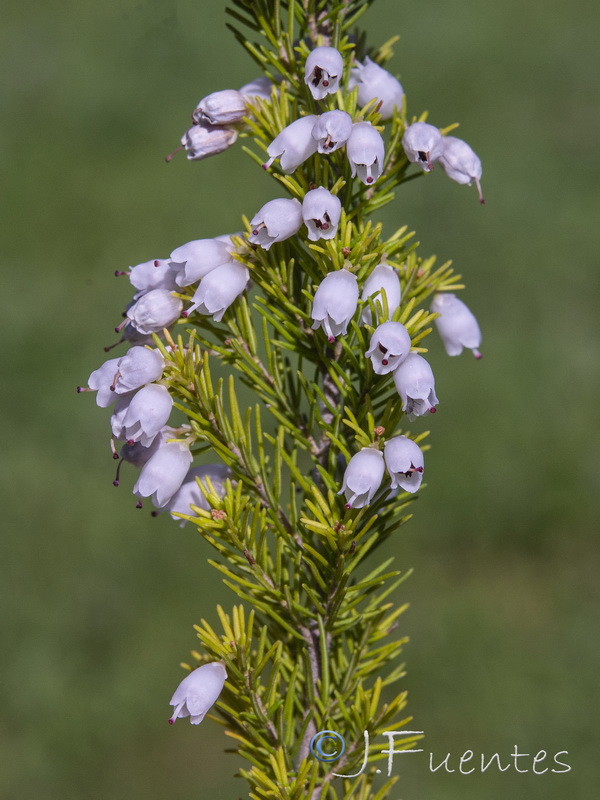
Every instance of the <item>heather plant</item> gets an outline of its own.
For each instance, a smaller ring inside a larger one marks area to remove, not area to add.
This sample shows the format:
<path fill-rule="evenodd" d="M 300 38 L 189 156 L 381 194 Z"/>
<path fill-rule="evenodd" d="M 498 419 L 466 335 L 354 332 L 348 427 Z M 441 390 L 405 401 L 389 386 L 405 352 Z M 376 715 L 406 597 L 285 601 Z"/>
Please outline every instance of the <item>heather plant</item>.
<path fill-rule="evenodd" d="M 481 200 L 481 163 L 468 145 L 426 121 L 427 113 L 409 114 L 403 86 L 383 65 L 391 58 L 394 39 L 376 48 L 356 26 L 372 0 L 232 0 L 230 27 L 263 74 L 239 90 L 219 89 L 198 102 L 180 147 L 191 161 L 216 155 L 242 141 L 249 156 L 273 177 L 273 198 L 260 209 L 248 208 L 238 232 L 174 244 L 170 257 L 147 260 L 125 272 L 136 291 L 117 329 L 128 352 L 96 368 L 83 391 L 97 391 L 98 406 L 111 407 L 112 455 L 140 470 L 133 490 L 140 507 L 147 497 L 156 509 L 199 531 L 211 552 L 210 562 L 240 602 L 227 611 L 218 606 L 219 630 L 202 620 L 196 628 L 201 645 L 173 697 L 171 724 L 180 717 L 221 723 L 248 766 L 240 770 L 254 799 L 387 798 L 396 777 L 376 768 L 390 740 L 381 734 L 406 728 L 406 691 L 391 692 L 404 675 L 399 619 L 406 606 L 395 602 L 396 590 L 410 571 L 391 568 L 393 559 L 377 560 L 378 549 L 389 539 L 398 539 L 424 475 L 425 426 L 439 403 L 424 341 L 436 323 L 449 356 L 467 347 L 479 358 L 480 332 L 474 315 L 453 293 L 463 288 L 451 265 L 421 255 L 406 225 L 387 235 L 373 216 L 396 196 L 410 197 L 408 184 L 439 166 L 458 183 L 475 183 Z M 337 753 L 324 748 L 323 731 L 336 733 Z M 412 747 L 417 737 L 410 734 L 395 739 L 394 748 Z"/>

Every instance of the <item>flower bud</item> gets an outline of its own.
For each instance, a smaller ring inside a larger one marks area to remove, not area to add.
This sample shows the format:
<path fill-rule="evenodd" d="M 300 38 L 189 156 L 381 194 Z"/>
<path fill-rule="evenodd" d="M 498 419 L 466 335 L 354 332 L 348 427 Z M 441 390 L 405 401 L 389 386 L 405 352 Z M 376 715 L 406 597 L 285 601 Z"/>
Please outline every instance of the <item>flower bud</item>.
<path fill-rule="evenodd" d="M 480 203 L 484 204 L 480 182 L 482 174 L 482 166 L 479 158 L 467 143 L 457 137 L 447 136 L 443 138 L 443 152 L 439 160 L 441 166 L 449 177 L 460 184 L 470 184 L 474 181 L 477 188 Z"/>
<path fill-rule="evenodd" d="M 161 289 L 172 290 L 176 288 L 175 280 L 175 276 L 169 265 L 169 260 L 158 259 L 144 262 L 130 268 L 129 279 L 132 285 L 138 290 L 134 297 L 135 301 L 144 294 L 155 289 Z"/>
<path fill-rule="evenodd" d="M 241 93 L 235 90 L 228 89 L 212 93 L 202 99 L 192 114 L 192 119 L 197 123 L 204 123 L 213 126 L 229 125 L 239 122 L 246 116 L 247 112 L 244 98 Z"/>
<path fill-rule="evenodd" d="M 411 422 L 416 418 L 435 411 L 435 407 L 439 402 L 435 392 L 435 381 L 432 369 L 427 361 L 421 355 L 411 352 L 395 370 L 393 376 L 396 388 L 402 400 L 403 411 Z"/>
<path fill-rule="evenodd" d="M 307 192 L 302 202 L 302 215 L 308 231 L 308 236 L 311 241 L 316 241 L 320 239 L 331 239 L 336 235 L 341 213 L 341 201 L 322 186 Z"/>
<path fill-rule="evenodd" d="M 272 87 L 274 86 L 273 82 L 265 76 L 261 76 L 240 88 L 239 93 L 245 98 L 251 101 L 253 98 L 270 99 Z"/>
<path fill-rule="evenodd" d="M 218 266 L 231 261 L 231 243 L 227 244 L 214 238 L 206 238 L 189 242 L 175 249 L 170 256 L 170 265 L 176 276 L 175 280 L 180 287 L 184 287 L 196 282 Z"/>
<path fill-rule="evenodd" d="M 192 299 L 192 304 L 187 311 L 188 315 L 197 310 L 199 314 L 211 315 L 215 322 L 220 322 L 226 310 L 245 289 L 249 279 L 249 270 L 237 261 L 230 261 L 217 267 L 206 275 L 201 281 Z"/>
<path fill-rule="evenodd" d="M 248 238 L 249 242 L 258 245 L 267 250 L 276 242 L 284 240 L 296 234 L 302 225 L 302 207 L 298 199 L 287 199 L 282 198 L 268 201 L 251 220 L 251 232 Z"/>
<path fill-rule="evenodd" d="M 352 117 L 347 113 L 340 110 L 334 110 L 323 113 L 319 116 L 312 129 L 312 137 L 317 143 L 318 152 L 322 154 L 328 154 L 337 150 L 346 144 L 352 130 Z"/>
<path fill-rule="evenodd" d="M 401 111 L 404 92 L 400 82 L 391 74 L 366 56 L 364 65 L 357 61 L 357 66 L 351 70 L 351 77 L 349 83 L 349 89 L 358 86 L 358 106 L 364 106 L 373 99 L 377 99 L 380 104 L 378 110 L 383 120 L 392 119 L 394 107 Z"/>
<path fill-rule="evenodd" d="M 143 446 L 148 447 L 166 423 L 172 410 L 173 401 L 168 391 L 164 386 L 156 384 L 149 384 L 138 391 L 134 394 L 121 397 L 115 407 L 111 420 L 111 426 L 113 434 L 116 438 L 133 442 L 140 442 Z"/>
<path fill-rule="evenodd" d="M 338 494 L 344 493 L 347 501 L 346 508 L 361 508 L 370 503 L 373 496 L 380 487 L 384 474 L 384 458 L 380 451 L 368 447 L 363 448 L 350 459 L 344 474 L 342 487 Z"/>
<path fill-rule="evenodd" d="M 392 491 L 399 486 L 406 492 L 413 493 L 419 489 L 422 481 L 424 465 L 423 453 L 418 445 L 413 441 L 404 436 L 398 436 L 386 441 L 384 448 L 385 465 L 391 477 L 391 487 Z"/>
<path fill-rule="evenodd" d="M 141 296 L 127 311 L 127 317 L 139 333 L 146 334 L 162 331 L 162 329 L 169 326 L 179 318 L 183 307 L 182 301 L 166 289 L 154 289 Z"/>
<path fill-rule="evenodd" d="M 462 353 L 463 347 L 471 349 L 476 358 L 481 358 L 481 354 L 478 349 L 481 343 L 481 332 L 475 316 L 463 302 L 453 294 L 446 293 L 435 295 L 431 305 L 431 311 L 441 315 L 434 321 L 444 344 L 448 356 L 456 356 Z"/>
<path fill-rule="evenodd" d="M 202 466 L 192 467 L 188 472 L 181 486 L 168 503 L 165 510 L 169 511 L 172 518 L 180 523 L 180 527 L 184 527 L 186 520 L 174 515 L 178 513 L 194 516 L 194 512 L 190 509 L 192 505 L 205 510 L 209 511 L 210 507 L 198 484 L 198 478 L 208 490 L 207 477 L 220 499 L 225 495 L 225 482 L 231 475 L 231 471 L 223 464 L 211 464 Z"/>
<path fill-rule="evenodd" d="M 368 122 L 358 122 L 353 125 L 351 134 L 346 145 L 346 152 L 351 165 L 351 174 L 353 178 L 357 175 L 364 184 L 369 185 L 378 179 L 382 172 L 385 152 L 383 139 L 377 130 Z"/>
<path fill-rule="evenodd" d="M 187 445 L 180 441 L 164 443 L 143 466 L 132 493 L 140 498 L 151 496 L 153 505 L 157 508 L 161 508 L 167 504 L 180 487 L 192 461 L 192 456 Z"/>
<path fill-rule="evenodd" d="M 189 716 L 191 724 L 199 724 L 218 698 L 223 688 L 227 675 L 224 665 L 220 662 L 212 662 L 203 665 L 189 673 L 178 686 L 170 702 L 174 709 L 172 717 L 168 720 L 171 725 L 178 718 L 183 718 Z"/>
<path fill-rule="evenodd" d="M 263 169 L 268 169 L 275 159 L 279 157 L 281 169 L 286 173 L 293 173 L 298 166 L 317 151 L 317 144 L 312 135 L 312 131 L 317 119 L 317 115 L 307 115 L 294 121 L 280 132 L 267 148 L 267 152 L 270 157 L 263 165 Z"/>
<path fill-rule="evenodd" d="M 370 358 L 375 373 L 381 375 L 391 372 L 405 359 L 410 351 L 411 339 L 405 327 L 400 322 L 388 321 L 379 325 L 372 334 L 369 348 L 365 355 Z"/>
<path fill-rule="evenodd" d="M 432 171 L 434 163 L 442 156 L 444 147 L 443 138 L 438 128 L 423 122 L 416 122 L 406 128 L 401 142 L 409 161 L 420 165 L 425 172 Z"/>
<path fill-rule="evenodd" d="M 328 94 L 337 92 L 340 77 L 343 71 L 343 59 L 339 51 L 332 47 L 320 46 L 310 52 L 305 62 L 305 82 L 309 88 L 314 99 L 321 100 Z"/>
<path fill-rule="evenodd" d="M 392 317 L 401 302 L 401 284 L 396 270 L 388 264 L 382 263 L 375 267 L 365 282 L 360 299 L 365 301 L 371 296 L 375 306 L 377 314 L 376 324 Z M 364 324 L 372 325 L 370 305 L 366 303 L 362 312 L 362 320 Z M 383 317 L 383 292 L 385 292 L 388 310 L 388 318 Z"/>
<path fill-rule="evenodd" d="M 346 269 L 342 269 L 330 273 L 323 279 L 315 293 L 311 315 L 313 319 L 312 329 L 322 328 L 328 338 L 329 342 L 333 342 L 338 335 L 346 334 L 348 325 L 356 310 L 358 302 L 358 285 L 356 277 Z"/>
<path fill-rule="evenodd" d="M 202 124 L 193 126 L 181 137 L 181 144 L 185 148 L 188 160 L 201 160 L 224 151 L 234 144 L 237 138 L 237 131 L 233 129 L 222 127 L 210 126 Z"/>
<path fill-rule="evenodd" d="M 116 372 L 114 376 L 114 391 L 118 394 L 123 394 L 134 390 L 160 379 L 164 369 L 164 358 L 158 349 L 151 349 L 141 346 L 133 346 L 123 357 L 119 359 Z"/>
<path fill-rule="evenodd" d="M 113 404 L 118 396 L 114 390 L 110 388 L 113 384 L 114 378 L 118 368 L 119 358 L 114 358 L 105 362 L 97 369 L 90 374 L 88 381 L 88 386 L 90 390 L 97 391 L 96 402 L 98 406 L 104 408 Z"/>

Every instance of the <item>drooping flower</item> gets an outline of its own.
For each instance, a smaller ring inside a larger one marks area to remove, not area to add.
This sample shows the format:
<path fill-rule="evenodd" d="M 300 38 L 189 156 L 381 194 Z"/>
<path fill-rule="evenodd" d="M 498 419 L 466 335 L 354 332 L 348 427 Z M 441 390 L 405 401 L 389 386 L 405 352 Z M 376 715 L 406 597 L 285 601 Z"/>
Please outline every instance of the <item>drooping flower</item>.
<path fill-rule="evenodd" d="M 379 325 L 374 331 L 371 337 L 369 349 L 365 355 L 370 358 L 375 373 L 381 375 L 391 372 L 405 359 L 410 351 L 411 339 L 405 327 L 400 322 L 388 321 Z"/>
<path fill-rule="evenodd" d="M 402 141 L 402 145 L 409 161 L 420 165 L 425 172 L 432 171 L 434 163 L 438 161 L 442 155 L 444 147 L 443 138 L 438 128 L 425 122 L 416 122 L 406 128 Z"/>
<path fill-rule="evenodd" d="M 149 446 L 145 446 L 140 442 L 125 442 L 121 448 L 120 455 L 123 460 L 137 468 L 141 468 L 168 439 L 175 438 L 175 431 L 171 426 L 165 425 L 154 438 Z"/>
<path fill-rule="evenodd" d="M 415 493 L 419 488 L 422 481 L 424 466 L 423 454 L 419 446 L 412 440 L 404 436 L 397 436 L 388 440 L 384 446 L 384 452 L 385 464 L 391 477 L 391 487 L 392 491 L 399 486 L 406 492 Z"/>
<path fill-rule="evenodd" d="M 136 300 L 144 294 L 155 289 L 161 289 L 172 290 L 176 288 L 175 277 L 168 260 L 160 259 L 157 259 L 144 262 L 130 268 L 129 275 L 130 283 L 138 290 L 133 299 Z"/>
<path fill-rule="evenodd" d="M 127 311 L 127 317 L 139 333 L 146 334 L 159 332 L 173 323 L 180 317 L 183 305 L 181 299 L 175 296 L 169 291 L 165 289 L 154 289 L 141 296 Z"/>
<path fill-rule="evenodd" d="M 118 369 L 119 358 L 115 358 L 106 361 L 97 369 L 92 372 L 88 379 L 88 386 L 90 391 L 97 391 L 96 402 L 98 406 L 104 408 L 110 406 L 117 400 L 118 396 L 112 388 L 114 377 Z M 81 387 L 78 387 L 78 391 L 87 391 Z"/>
<path fill-rule="evenodd" d="M 317 143 L 318 152 L 322 154 L 328 154 L 333 152 L 345 145 L 350 136 L 352 129 L 352 117 L 346 112 L 339 110 L 333 110 L 324 113 L 319 116 L 312 129 L 312 137 Z"/>
<path fill-rule="evenodd" d="M 270 158 L 263 164 L 263 169 L 268 169 L 275 159 L 279 157 L 281 169 L 286 173 L 293 173 L 298 166 L 317 151 L 317 143 L 312 136 L 312 130 L 318 118 L 315 114 L 298 118 L 282 130 L 275 138 L 267 148 L 267 152 Z"/>
<path fill-rule="evenodd" d="M 460 184 L 470 184 L 474 181 L 477 188 L 480 203 L 484 203 L 480 184 L 482 173 L 481 160 L 467 143 L 457 137 L 447 136 L 443 138 L 443 152 L 439 160 L 441 166 L 449 177 Z"/>
<path fill-rule="evenodd" d="M 343 71 L 343 59 L 339 51 L 332 47 L 320 46 L 311 51 L 307 57 L 305 64 L 305 83 L 309 88 L 314 99 L 321 100 L 328 94 L 337 92 L 339 81 Z"/>
<path fill-rule="evenodd" d="M 175 249 L 170 256 L 170 262 L 178 286 L 184 287 L 196 282 L 218 266 L 231 261 L 231 241 L 228 245 L 214 237 L 191 241 Z"/>
<path fill-rule="evenodd" d="M 302 215 L 308 231 L 308 236 L 311 241 L 316 241 L 320 239 L 332 239 L 336 235 L 341 213 L 341 200 L 323 187 L 318 187 L 307 192 L 302 203 Z"/>
<path fill-rule="evenodd" d="M 365 282 L 360 299 L 365 301 L 371 296 L 377 312 L 377 323 L 386 319 L 383 315 L 383 292 L 385 292 L 389 317 L 390 319 L 400 304 L 401 298 L 401 286 L 397 271 L 388 264 L 382 263 L 375 267 Z M 366 303 L 362 312 L 362 320 L 364 324 L 372 325 L 370 305 Z"/>
<path fill-rule="evenodd" d="M 215 322 L 220 322 L 226 310 L 245 289 L 249 279 L 249 270 L 241 264 L 232 260 L 212 270 L 202 279 L 192 298 L 192 304 L 187 311 L 188 316 L 194 311 L 206 315 L 211 315 Z"/>
<path fill-rule="evenodd" d="M 223 662 L 212 662 L 203 665 L 194 670 L 184 678 L 177 688 L 170 702 L 174 709 L 172 716 L 168 722 L 173 725 L 177 718 L 183 718 L 189 716 L 191 724 L 199 724 L 209 710 L 217 700 L 223 688 L 227 675 Z"/>
<path fill-rule="evenodd" d="M 226 150 L 234 144 L 237 138 L 237 131 L 231 128 L 199 124 L 191 127 L 184 133 L 181 139 L 181 149 L 186 149 L 187 160 L 200 160 L 220 153 Z M 174 153 L 166 157 L 167 162 L 171 160 Z"/>
<path fill-rule="evenodd" d="M 157 435 L 166 424 L 172 410 L 173 400 L 165 386 L 155 384 L 149 384 L 132 395 L 126 395 L 120 398 L 111 417 L 111 428 L 115 438 L 131 442 L 140 442 L 144 446 L 149 446 Z"/>
<path fill-rule="evenodd" d="M 271 95 L 271 91 L 274 83 L 265 76 L 261 76 L 246 84 L 239 89 L 239 93 L 245 98 L 248 98 L 251 102 L 252 98 L 270 99 Z"/>
<path fill-rule="evenodd" d="M 194 515 L 191 509 L 192 505 L 207 511 L 211 510 L 209 504 L 198 485 L 198 479 L 208 490 L 208 484 L 206 480 L 208 478 L 217 495 L 222 498 L 225 493 L 225 484 L 227 479 L 231 477 L 231 471 L 223 464 L 210 464 L 201 466 L 193 467 L 189 470 L 181 486 L 168 503 L 165 510 L 169 511 L 173 519 L 180 522 L 180 528 L 185 524 L 186 520 L 176 516 L 178 514 Z"/>
<path fill-rule="evenodd" d="M 368 122 L 358 122 L 353 125 L 351 134 L 346 144 L 346 152 L 351 165 L 351 173 L 353 178 L 357 175 L 364 184 L 370 185 L 379 178 L 382 173 L 385 153 L 384 142 L 379 132 Z"/>
<path fill-rule="evenodd" d="M 296 198 L 289 199 L 279 198 L 267 202 L 251 220 L 251 232 L 248 239 L 251 243 L 258 245 L 267 250 L 276 242 L 285 240 L 296 234 L 302 225 L 302 205 Z"/>
<path fill-rule="evenodd" d="M 180 487 L 188 471 L 192 458 L 189 448 L 184 442 L 176 441 L 163 444 L 142 467 L 140 474 L 133 490 L 133 494 L 140 498 L 151 496 L 155 508 L 162 508 L 168 503 Z"/>
<path fill-rule="evenodd" d="M 384 474 L 384 460 L 383 455 L 380 451 L 367 447 L 362 449 L 351 458 L 345 470 L 342 487 L 338 494 L 344 493 L 347 501 L 346 508 L 361 508 L 370 503 L 373 496 L 380 487 Z"/>
<path fill-rule="evenodd" d="M 311 315 L 313 319 L 312 329 L 322 328 L 331 343 L 336 337 L 346 333 L 348 324 L 356 311 L 358 302 L 358 285 L 356 276 L 344 268 L 330 273 L 323 279 L 315 293 Z"/>
<path fill-rule="evenodd" d="M 378 99 L 380 104 L 378 110 L 383 120 L 390 119 L 393 115 L 394 106 L 401 111 L 404 92 L 400 83 L 393 75 L 366 56 L 364 64 L 357 62 L 357 66 L 351 70 L 351 77 L 349 81 L 349 89 L 358 86 L 358 104 L 363 106 L 373 99 Z"/>
<path fill-rule="evenodd" d="M 141 346 L 133 346 L 118 362 L 116 372 L 113 377 L 113 381 L 110 388 L 118 394 L 123 394 L 134 390 L 160 379 L 164 369 L 164 358 L 158 349 L 151 349 Z"/>
<path fill-rule="evenodd" d="M 410 353 L 396 369 L 393 376 L 396 388 L 402 400 L 404 412 L 410 421 L 429 412 L 433 413 L 439 401 L 435 392 L 435 379 L 430 365 L 423 357 L 415 353 Z"/>
<path fill-rule="evenodd" d="M 471 349 L 476 358 L 481 358 L 481 354 L 478 349 L 481 343 L 481 332 L 476 318 L 467 306 L 452 293 L 444 293 L 435 295 L 431 305 L 431 311 L 438 313 L 439 317 L 435 319 L 435 323 L 448 355 L 455 356 L 462 354 L 463 348 Z"/>
<path fill-rule="evenodd" d="M 198 124 L 203 123 L 213 126 L 221 126 L 234 124 L 241 121 L 247 114 L 245 101 L 243 95 L 237 90 L 228 89 L 211 93 L 201 100 L 192 115 L 192 119 Z"/>

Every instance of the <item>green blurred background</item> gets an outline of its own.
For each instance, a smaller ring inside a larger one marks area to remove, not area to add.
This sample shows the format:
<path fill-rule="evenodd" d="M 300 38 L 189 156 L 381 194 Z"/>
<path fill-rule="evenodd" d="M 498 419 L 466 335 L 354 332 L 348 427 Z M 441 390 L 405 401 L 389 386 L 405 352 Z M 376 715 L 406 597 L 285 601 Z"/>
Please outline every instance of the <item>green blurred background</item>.
<path fill-rule="evenodd" d="M 101 361 L 130 290 L 112 271 L 166 254 L 185 241 L 238 229 L 241 213 L 251 213 L 272 196 L 274 185 L 238 148 L 202 163 L 162 159 L 177 143 L 196 101 L 212 90 L 239 86 L 255 76 L 256 69 L 226 30 L 223 2 L 128 0 L 40 2 L 5 0 L 0 41 L 4 129 L 0 151 L 2 181 L 5 345 L 2 390 L 4 396 L 2 582 L 2 709 L 0 795 L 5 798 L 146 800 L 245 797 L 246 785 L 230 777 L 239 762 L 220 753 L 228 743 L 217 725 L 168 727 L 169 697 L 182 675 L 178 664 L 196 644 L 193 622 L 215 618 L 215 601 L 233 602 L 207 563 L 208 548 L 193 530 L 135 509 L 130 475 L 116 491 L 108 443 L 108 414 L 74 390 Z M 463 296 L 482 322 L 484 359 L 448 359 L 433 336 L 430 347 L 441 400 L 427 461 L 429 486 L 393 545 L 399 567 L 417 567 L 396 598 L 412 604 L 402 623 L 412 640 L 406 651 L 410 713 L 438 762 L 449 752 L 502 753 L 568 750 L 569 774 L 431 774 L 424 756 L 398 757 L 395 768 L 402 780 L 392 797 L 421 800 L 590 797 L 597 763 L 597 674 L 599 665 L 597 528 L 598 456 L 596 414 L 600 378 L 597 315 L 599 271 L 597 4 L 588 0 L 527 4 L 513 0 L 399 2 L 379 0 L 363 20 L 375 45 L 397 32 L 402 35 L 391 69 L 401 75 L 412 113 L 428 107 L 434 124 L 462 123 L 459 132 L 483 158 L 486 207 L 479 207 L 474 191 L 450 182 L 440 171 L 409 185 L 383 214 L 387 230 L 404 223 L 417 230 L 423 253 L 453 259 L 469 285 Z"/>

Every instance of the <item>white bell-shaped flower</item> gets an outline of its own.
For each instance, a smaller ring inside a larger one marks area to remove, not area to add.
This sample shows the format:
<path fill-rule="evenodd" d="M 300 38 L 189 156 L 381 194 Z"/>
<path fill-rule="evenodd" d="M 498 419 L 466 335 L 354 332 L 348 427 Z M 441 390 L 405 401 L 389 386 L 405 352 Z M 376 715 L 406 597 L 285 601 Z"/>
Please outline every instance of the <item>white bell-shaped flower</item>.
<path fill-rule="evenodd" d="M 225 151 L 234 144 L 237 138 L 237 131 L 231 128 L 198 124 L 188 129 L 181 138 L 181 145 L 186 150 L 187 160 L 200 160 Z M 166 159 L 171 160 L 173 154 Z"/>
<path fill-rule="evenodd" d="M 320 46 L 310 52 L 305 63 L 305 83 L 309 88 L 314 99 L 321 100 L 328 94 L 337 92 L 340 78 L 343 71 L 343 59 L 339 51 L 332 47 Z"/>
<path fill-rule="evenodd" d="M 393 376 L 396 388 L 402 400 L 402 407 L 409 420 L 413 422 L 416 417 L 435 412 L 435 407 L 439 402 L 435 392 L 435 379 L 430 365 L 423 357 L 415 353 L 410 353 L 395 370 Z"/>
<path fill-rule="evenodd" d="M 286 173 L 293 173 L 298 166 L 317 151 L 317 143 L 312 136 L 312 130 L 318 118 L 314 115 L 307 115 L 294 121 L 280 132 L 267 148 L 267 152 L 270 158 L 263 164 L 263 169 L 268 169 L 275 159 L 279 157 L 281 169 Z"/>
<path fill-rule="evenodd" d="M 279 198 L 268 202 L 251 219 L 251 232 L 248 238 L 249 242 L 258 245 L 267 250 L 276 242 L 285 240 L 296 234 L 302 225 L 302 205 L 296 198 L 289 199 Z"/>
<path fill-rule="evenodd" d="M 351 458 L 345 470 L 342 487 L 338 494 L 344 493 L 346 498 L 346 508 L 361 508 L 370 503 L 373 496 L 380 487 L 385 472 L 383 454 L 377 450 L 367 447 L 362 449 Z"/>
<path fill-rule="evenodd" d="M 340 199 L 323 187 L 318 187 L 307 192 L 302 203 L 302 215 L 308 231 L 308 236 L 311 241 L 316 241 L 320 239 L 332 239 L 336 235 L 342 208 Z"/>
<path fill-rule="evenodd" d="M 150 384 L 138 390 L 135 394 L 121 397 L 117 403 L 111 418 L 111 426 L 113 434 L 116 438 L 130 442 L 139 442 L 144 446 L 148 447 L 157 435 L 166 424 L 172 410 L 173 400 L 165 386 L 155 384 Z"/>
<path fill-rule="evenodd" d="M 141 442 L 125 442 L 121 448 L 120 455 L 123 460 L 135 467 L 140 468 L 144 465 L 155 452 L 170 439 L 175 438 L 175 430 L 169 425 L 163 427 L 155 437 L 149 446 L 142 445 Z"/>
<path fill-rule="evenodd" d="M 443 138 L 443 152 L 439 159 L 439 163 L 449 177 L 460 184 L 470 184 L 474 181 L 477 188 L 480 203 L 485 203 L 481 189 L 482 166 L 481 160 L 467 143 L 457 137 L 447 136 Z"/>
<path fill-rule="evenodd" d="M 197 123 L 205 123 L 212 126 L 230 125 L 241 121 L 247 115 L 245 100 L 240 91 L 229 89 L 214 92 L 203 98 L 198 104 L 192 115 L 192 119 Z"/>
<path fill-rule="evenodd" d="M 106 361 L 97 369 L 90 374 L 88 381 L 89 390 L 93 391 L 97 391 L 96 400 L 97 405 L 103 408 L 108 407 L 113 404 L 118 397 L 114 390 L 113 386 L 114 378 L 118 368 L 119 358 L 115 358 Z M 78 391 L 87 391 L 81 387 L 78 387 Z"/>
<path fill-rule="evenodd" d="M 353 125 L 351 133 L 346 145 L 346 153 L 351 165 L 351 174 L 353 178 L 357 175 L 364 184 L 370 185 L 379 178 L 382 172 L 385 154 L 384 142 L 379 132 L 368 122 L 358 122 Z"/>
<path fill-rule="evenodd" d="M 410 351 L 411 339 L 405 327 L 400 322 L 388 321 L 379 325 L 374 331 L 371 337 L 369 349 L 365 355 L 370 358 L 375 373 L 381 375 L 391 372 L 405 359 Z"/>
<path fill-rule="evenodd" d="M 221 498 L 225 495 L 225 487 L 226 481 L 231 475 L 231 471 L 223 464 L 210 464 L 202 466 L 192 467 L 188 472 L 180 488 L 173 496 L 164 510 L 169 511 L 173 519 L 180 522 L 180 528 L 185 525 L 186 520 L 179 518 L 176 514 L 194 515 L 190 506 L 194 506 L 209 511 L 210 507 L 198 484 L 198 479 L 208 489 L 207 477 L 217 495 Z"/>
<path fill-rule="evenodd" d="M 334 342 L 335 338 L 347 332 L 347 327 L 357 308 L 359 291 L 356 276 L 344 268 L 330 273 L 323 279 L 316 291 L 314 298 L 311 314 L 313 321 L 312 329 L 322 328 L 328 338 L 329 342 Z"/>
<path fill-rule="evenodd" d="M 162 508 L 168 503 L 180 487 L 187 473 L 193 459 L 188 446 L 180 441 L 163 443 L 143 466 L 132 493 L 140 498 L 151 497 L 153 505 L 157 508 Z"/>
<path fill-rule="evenodd" d="M 263 99 L 270 99 L 271 95 L 271 91 L 274 84 L 270 79 L 265 76 L 261 76 L 246 84 L 239 89 L 239 93 L 245 98 L 251 100 L 257 97 Z"/>
<path fill-rule="evenodd" d="M 399 306 L 401 299 L 401 286 L 397 271 L 388 264 L 382 263 L 375 267 L 365 282 L 360 299 L 364 301 L 371 297 L 375 305 L 377 316 L 376 324 L 391 317 Z M 370 305 L 366 303 L 362 312 L 362 320 L 364 324 L 372 325 Z M 388 309 L 388 318 L 383 316 L 383 293 L 384 291 Z"/>
<path fill-rule="evenodd" d="M 449 356 L 456 356 L 462 353 L 463 348 L 471 349 L 476 358 L 481 358 L 481 354 L 478 349 L 481 343 L 481 332 L 476 318 L 467 306 L 453 294 L 445 293 L 435 295 L 431 305 L 431 311 L 441 315 L 435 319 L 435 324 Z"/>
<path fill-rule="evenodd" d="M 194 670 L 184 678 L 177 688 L 170 702 L 174 709 L 172 717 L 168 720 L 171 725 L 178 718 L 183 718 L 189 716 L 191 724 L 199 724 L 209 710 L 217 700 L 223 688 L 227 675 L 224 665 L 220 662 L 213 662 L 203 665 Z"/>
<path fill-rule="evenodd" d="M 141 296 L 127 311 L 127 317 L 139 333 L 146 334 L 159 332 L 173 323 L 180 317 L 183 305 L 181 299 L 175 296 L 169 291 L 165 289 L 154 289 Z"/>
<path fill-rule="evenodd" d="M 433 170 L 433 164 L 439 160 L 443 153 L 444 147 L 443 138 L 438 128 L 425 122 L 416 122 L 406 128 L 402 141 L 402 145 L 409 161 L 420 165 L 425 173 Z"/>
<path fill-rule="evenodd" d="M 141 263 L 130 268 L 129 279 L 132 285 L 138 290 L 134 297 L 135 301 L 144 294 L 155 289 L 161 289 L 172 290 L 176 288 L 175 277 L 168 260 L 161 259 L 157 259 Z"/>
<path fill-rule="evenodd" d="M 352 117 L 346 112 L 339 110 L 334 110 L 323 113 L 319 116 L 312 129 L 312 137 L 317 143 L 318 152 L 322 154 L 328 154 L 344 146 L 349 138 L 352 130 Z"/>
<path fill-rule="evenodd" d="M 397 436 L 387 441 L 384 446 L 384 457 L 386 466 L 391 478 L 391 490 L 396 489 L 399 485 L 405 492 L 415 493 L 419 488 L 422 481 L 424 465 L 423 453 L 418 445 L 410 439 L 404 436 Z"/>
<path fill-rule="evenodd" d="M 360 106 L 364 106 L 373 99 L 377 99 L 380 104 L 378 109 L 383 121 L 392 118 L 394 107 L 401 111 L 404 92 L 400 83 L 393 75 L 366 56 L 364 64 L 357 62 L 357 66 L 351 70 L 351 77 L 349 81 L 349 89 L 358 86 L 358 102 Z"/>
<path fill-rule="evenodd" d="M 170 256 L 171 267 L 175 273 L 178 286 L 184 287 L 196 282 L 218 266 L 231 261 L 231 254 L 232 244 L 221 241 L 216 238 L 207 238 L 188 242 L 175 249 Z"/>
<path fill-rule="evenodd" d="M 164 369 L 164 358 L 158 349 L 151 349 L 141 346 L 133 346 L 118 362 L 117 369 L 113 379 L 113 383 L 110 388 L 118 394 L 123 394 L 134 390 L 160 379 Z"/>
<path fill-rule="evenodd" d="M 220 322 L 226 310 L 245 289 L 249 279 L 249 272 L 246 267 L 234 260 L 217 267 L 206 275 L 201 281 L 192 299 L 192 304 L 187 311 L 188 315 L 194 311 L 198 311 L 198 313 L 211 316 L 215 322 Z"/>

